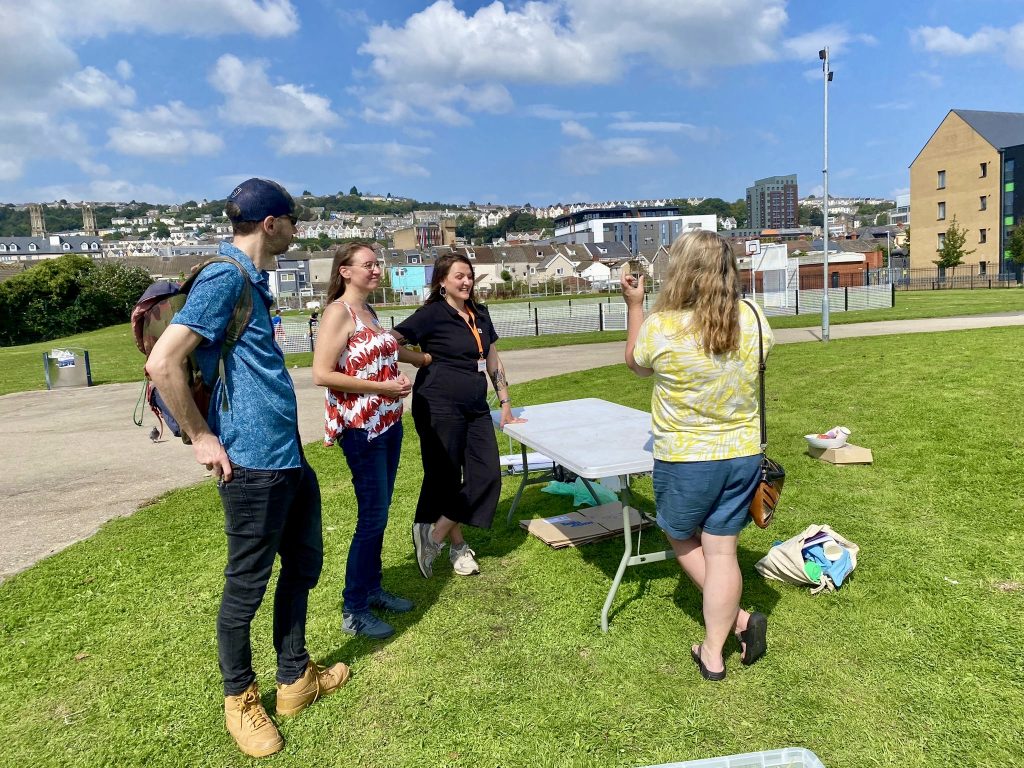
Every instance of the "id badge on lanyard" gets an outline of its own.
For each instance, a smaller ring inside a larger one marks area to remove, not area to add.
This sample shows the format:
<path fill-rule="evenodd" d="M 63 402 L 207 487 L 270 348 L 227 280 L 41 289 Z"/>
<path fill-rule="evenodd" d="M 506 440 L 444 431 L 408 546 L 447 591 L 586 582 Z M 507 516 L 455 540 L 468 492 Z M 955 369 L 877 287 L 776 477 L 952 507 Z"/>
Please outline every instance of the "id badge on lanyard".
<path fill-rule="evenodd" d="M 473 335 L 477 346 L 480 357 L 477 361 L 477 372 L 482 373 L 486 373 L 486 360 L 484 356 L 483 346 L 480 331 L 477 327 L 475 315 L 467 305 L 466 310 L 469 315 L 469 319 L 465 321 L 469 329 Z"/>

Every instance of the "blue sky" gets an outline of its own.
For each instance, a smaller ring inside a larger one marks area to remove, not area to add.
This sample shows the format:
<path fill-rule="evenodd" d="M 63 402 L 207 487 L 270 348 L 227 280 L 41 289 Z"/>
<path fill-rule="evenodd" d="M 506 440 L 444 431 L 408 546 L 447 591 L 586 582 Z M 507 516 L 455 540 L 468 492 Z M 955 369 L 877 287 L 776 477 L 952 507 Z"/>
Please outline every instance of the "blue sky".
<path fill-rule="evenodd" d="M 822 79 L 817 49 L 829 44 L 835 78 L 830 90 L 830 190 L 839 195 L 891 196 L 908 189 L 908 165 L 950 108 L 1024 112 L 1024 5 L 1003 0 L 838 3 L 772 0 L 542 0 L 534 2 L 259 0 L 0 0 L 0 201 L 133 200 L 164 202 L 223 197 L 239 180 L 256 174 L 280 180 L 294 192 L 333 193 L 350 189 L 449 202 L 533 203 L 691 196 L 741 197 L 755 178 L 797 172 L 802 195 L 820 191 L 822 159 Z"/>

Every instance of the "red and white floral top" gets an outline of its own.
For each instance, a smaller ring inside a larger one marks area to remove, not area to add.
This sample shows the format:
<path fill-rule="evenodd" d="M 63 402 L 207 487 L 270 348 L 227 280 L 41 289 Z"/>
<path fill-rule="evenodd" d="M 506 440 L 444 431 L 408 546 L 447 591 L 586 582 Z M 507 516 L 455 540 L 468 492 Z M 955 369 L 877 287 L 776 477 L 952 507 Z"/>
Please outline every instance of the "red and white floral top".
<path fill-rule="evenodd" d="M 366 429 L 368 441 L 381 434 L 401 419 L 403 411 L 402 399 L 393 399 L 374 393 L 341 392 L 326 388 L 325 445 L 332 445 L 346 428 Z M 339 299 L 336 303 L 344 304 L 355 324 L 355 329 L 338 359 L 335 370 L 346 375 L 365 380 L 386 381 L 399 377 L 398 358 L 399 345 L 394 337 L 379 327 L 375 329 L 367 326 L 347 303 Z"/>

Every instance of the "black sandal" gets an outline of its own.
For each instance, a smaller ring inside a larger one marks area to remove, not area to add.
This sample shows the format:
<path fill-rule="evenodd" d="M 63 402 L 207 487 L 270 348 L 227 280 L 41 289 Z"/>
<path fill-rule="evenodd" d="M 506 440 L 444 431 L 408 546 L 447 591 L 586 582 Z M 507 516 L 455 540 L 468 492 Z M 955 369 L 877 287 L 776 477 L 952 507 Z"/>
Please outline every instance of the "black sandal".
<path fill-rule="evenodd" d="M 721 681 L 725 679 L 726 675 L 725 669 L 718 672 L 713 672 L 708 669 L 702 660 L 700 652 L 704 646 L 699 645 L 696 652 L 691 647 L 691 656 L 694 662 L 698 667 L 700 673 L 705 680 L 712 681 Z"/>
<path fill-rule="evenodd" d="M 745 652 L 742 653 L 741 660 L 744 665 L 748 666 L 753 664 L 765 655 L 767 648 L 766 640 L 767 624 L 767 618 L 765 614 L 758 612 L 750 613 L 747 629 L 737 634 L 737 638 L 745 645 Z"/>

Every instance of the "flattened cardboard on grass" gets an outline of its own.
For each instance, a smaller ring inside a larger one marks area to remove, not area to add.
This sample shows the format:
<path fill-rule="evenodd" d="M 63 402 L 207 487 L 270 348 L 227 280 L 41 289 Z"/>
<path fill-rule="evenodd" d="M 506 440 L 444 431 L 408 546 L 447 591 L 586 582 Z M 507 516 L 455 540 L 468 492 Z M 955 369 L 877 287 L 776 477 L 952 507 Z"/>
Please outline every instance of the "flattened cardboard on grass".
<path fill-rule="evenodd" d="M 821 449 L 809 446 L 808 451 L 809 455 L 820 460 L 837 465 L 852 464 L 873 464 L 873 455 L 870 449 L 848 443 L 838 448 Z"/>
<path fill-rule="evenodd" d="M 611 503 L 551 517 L 521 520 L 520 526 L 553 548 L 577 547 L 590 542 L 616 537 L 623 533 L 623 521 L 622 506 L 620 502 Z M 637 511 L 630 508 L 630 524 L 633 531 L 650 524 L 641 520 Z"/>

